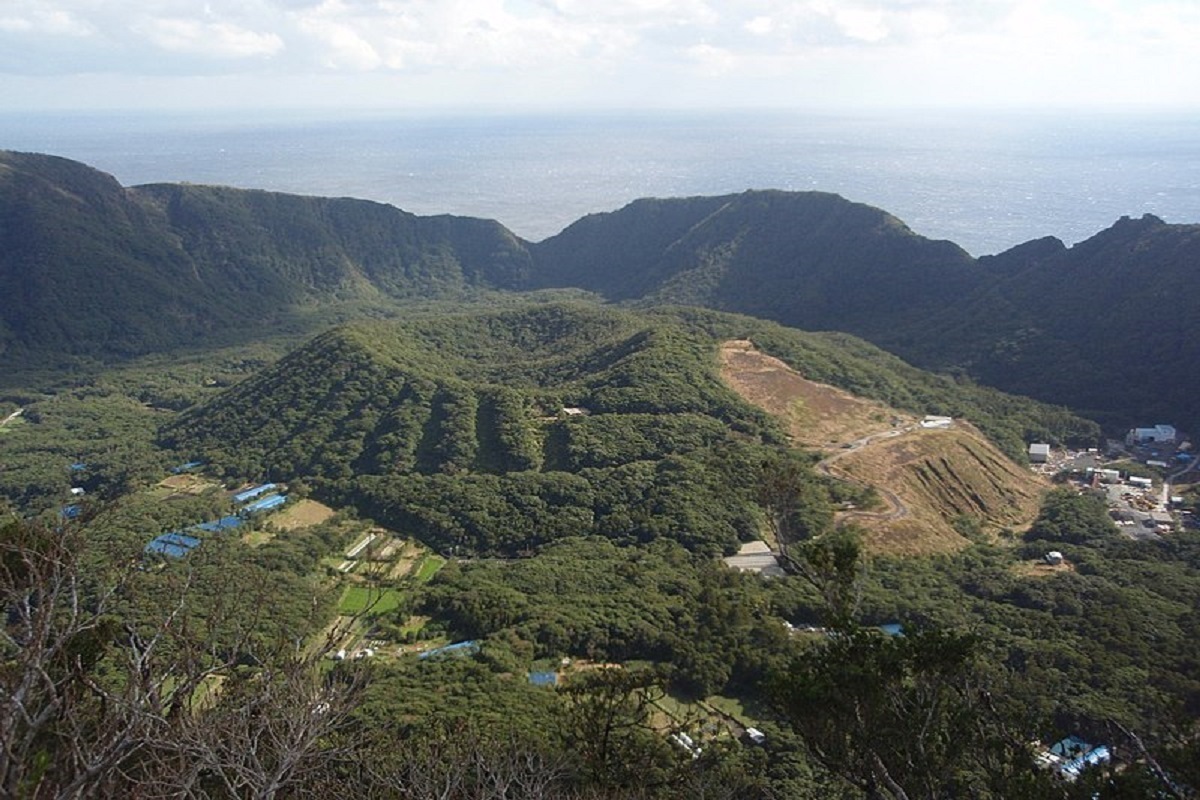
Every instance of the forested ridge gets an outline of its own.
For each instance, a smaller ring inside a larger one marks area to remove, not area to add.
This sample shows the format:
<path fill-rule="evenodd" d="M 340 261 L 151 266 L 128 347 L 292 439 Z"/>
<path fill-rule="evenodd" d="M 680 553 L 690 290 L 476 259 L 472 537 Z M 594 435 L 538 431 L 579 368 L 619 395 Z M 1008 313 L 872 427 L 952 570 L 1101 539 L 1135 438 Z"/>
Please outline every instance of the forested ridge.
<path fill-rule="evenodd" d="M 683 542 L 694 552 L 728 553 L 754 535 L 755 479 L 760 463 L 785 442 L 777 423 L 733 394 L 716 376 L 716 348 L 723 339 L 752 337 L 809 375 L 919 413 L 951 413 L 975 419 L 1018 459 L 1027 438 L 1086 443 L 1098 436 L 1095 426 L 1060 410 L 923 374 L 872 348 L 713 312 L 682 310 L 647 314 L 579 304 L 548 304 L 508 310 L 430 316 L 403 322 L 358 323 L 332 331 L 167 427 L 163 443 L 227 473 L 282 481 L 302 476 L 329 499 L 356 505 L 371 517 L 417 533 L 439 549 L 513 553 L 559 538 L 591 532 L 626 541 L 650 541 L 663 537 Z"/>
<path fill-rule="evenodd" d="M 1169 225 L 1156 218 L 1125 219 L 1070 249 L 1052 238 L 1026 243 L 996 256 L 974 259 L 953 243 L 920 237 L 886 212 L 827 193 L 758 191 L 715 197 L 638 200 L 615 212 L 589 215 L 540 243 L 525 242 L 493 221 L 448 216 L 418 217 L 379 203 L 177 184 L 122 188 L 111 177 L 74 162 L 43 155 L 0 152 L 0 352 L 9 363 L 24 367 L 83 356 L 111 359 L 167 350 L 186 342 L 243 343 L 292 325 L 316 330 L 329 319 L 314 310 L 395 315 L 397 302 L 551 289 L 587 290 L 609 300 L 650 304 L 681 303 L 743 313 L 810 330 L 839 330 L 866 338 L 920 366 L 963 375 L 1003 389 L 1070 406 L 1116 429 L 1162 417 L 1186 428 L 1196 416 L 1196 387 L 1176 366 L 1196 360 L 1192 270 L 1200 243 L 1196 225 Z"/>

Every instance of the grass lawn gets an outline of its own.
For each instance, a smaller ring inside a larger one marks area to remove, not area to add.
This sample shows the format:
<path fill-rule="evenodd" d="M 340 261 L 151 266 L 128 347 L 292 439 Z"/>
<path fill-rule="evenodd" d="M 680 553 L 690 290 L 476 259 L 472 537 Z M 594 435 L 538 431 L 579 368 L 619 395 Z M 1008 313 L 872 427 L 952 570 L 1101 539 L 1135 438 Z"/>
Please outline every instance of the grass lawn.
<path fill-rule="evenodd" d="M 361 586 L 348 586 L 345 591 L 339 603 L 338 613 L 345 615 L 352 615 L 362 613 L 370 607 L 370 615 L 376 615 L 387 613 L 399 607 L 402 597 L 401 592 L 393 588 L 379 589 Z"/>
<path fill-rule="evenodd" d="M 426 583 L 447 563 L 446 559 L 436 555 L 431 554 L 424 557 L 413 572 L 413 578 L 418 583 Z"/>

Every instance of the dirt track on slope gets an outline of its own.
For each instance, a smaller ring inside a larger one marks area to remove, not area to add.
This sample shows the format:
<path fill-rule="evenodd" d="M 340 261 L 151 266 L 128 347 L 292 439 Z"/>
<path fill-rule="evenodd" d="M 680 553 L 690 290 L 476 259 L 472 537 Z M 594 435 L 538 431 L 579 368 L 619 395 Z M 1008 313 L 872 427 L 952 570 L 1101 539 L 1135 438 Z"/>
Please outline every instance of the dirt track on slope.
<path fill-rule="evenodd" d="M 952 523 L 961 516 L 979 520 L 986 531 L 1027 525 L 1036 514 L 1045 483 L 1005 457 L 970 424 L 957 420 L 950 430 L 923 429 L 916 416 L 803 377 L 780 360 L 759 351 L 747 340 L 728 341 L 720 349 L 721 377 L 746 400 L 782 420 L 795 446 L 819 450 L 826 455 L 816 469 L 833 478 L 873 487 L 885 506 L 884 510 L 847 510 L 839 513 L 838 522 L 854 522 L 866 531 L 866 545 L 872 552 L 911 555 L 953 551 L 968 544 Z"/>

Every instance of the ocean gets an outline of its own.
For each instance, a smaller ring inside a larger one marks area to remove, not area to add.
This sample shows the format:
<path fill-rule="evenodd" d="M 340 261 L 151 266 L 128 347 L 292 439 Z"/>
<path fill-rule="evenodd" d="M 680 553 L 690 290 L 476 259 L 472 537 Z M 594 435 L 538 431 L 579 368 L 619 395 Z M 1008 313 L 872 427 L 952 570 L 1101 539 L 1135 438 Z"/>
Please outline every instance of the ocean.
<path fill-rule="evenodd" d="M 389 203 L 416 214 L 455 214 L 497 219 L 520 236 L 534 241 L 550 236 L 584 214 L 613 210 L 636 198 L 723 194 L 751 189 L 820 190 L 883 208 L 926 237 L 953 240 L 975 256 L 995 253 L 1031 239 L 1054 235 L 1071 245 L 1108 227 L 1120 217 L 1152 213 L 1170 222 L 1200 223 L 1200 114 L 902 113 L 823 114 L 748 112 L 479 115 L 293 113 L 266 117 L 244 114 L 0 113 L 0 148 L 51 153 L 79 160 L 112 174 L 125 185 L 155 182 L 194 182 L 315 195 L 356 197 Z"/>

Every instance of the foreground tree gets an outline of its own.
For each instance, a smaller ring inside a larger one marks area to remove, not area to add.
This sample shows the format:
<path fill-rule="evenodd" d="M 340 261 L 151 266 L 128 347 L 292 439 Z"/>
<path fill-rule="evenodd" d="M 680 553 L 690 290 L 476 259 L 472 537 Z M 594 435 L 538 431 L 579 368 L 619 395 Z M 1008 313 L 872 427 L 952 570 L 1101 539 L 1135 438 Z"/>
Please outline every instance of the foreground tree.
<path fill-rule="evenodd" d="M 774 680 L 773 695 L 777 706 L 803 741 L 808 753 L 828 770 L 858 788 L 871 800 L 907 800 L 961 797 L 992 798 L 1039 798 L 1064 797 L 1063 789 L 1044 771 L 1036 769 L 1026 739 L 1008 727 L 996 711 L 978 665 L 978 643 L 972 636 L 938 631 L 915 631 L 891 638 L 868 629 L 845 629 L 796 659 Z"/>
<path fill-rule="evenodd" d="M 14 521 L 0 529 L 0 598 L 5 614 L 0 649 L 0 795 L 7 797 L 76 798 L 138 793 L 269 798 L 329 764 L 338 749 L 329 747 L 352 707 L 357 681 L 317 679 L 312 656 L 298 650 L 255 655 L 247 649 L 248 637 L 222 641 L 215 632 L 222 625 L 189 625 L 186 590 L 152 625 L 136 624 L 116 613 L 136 572 L 132 566 L 101 575 L 84 573 L 80 564 L 86 545 L 82 532 L 71 526 L 58 529 Z"/>

